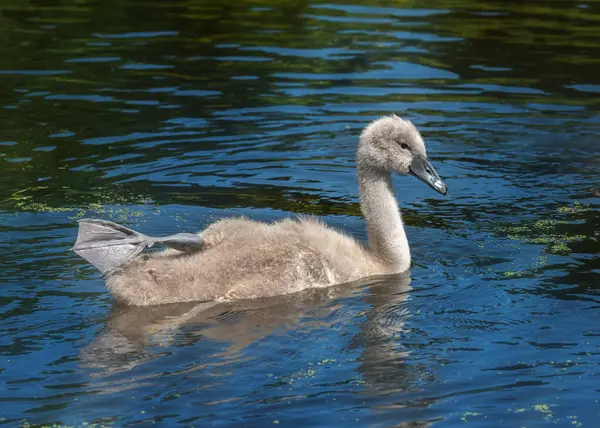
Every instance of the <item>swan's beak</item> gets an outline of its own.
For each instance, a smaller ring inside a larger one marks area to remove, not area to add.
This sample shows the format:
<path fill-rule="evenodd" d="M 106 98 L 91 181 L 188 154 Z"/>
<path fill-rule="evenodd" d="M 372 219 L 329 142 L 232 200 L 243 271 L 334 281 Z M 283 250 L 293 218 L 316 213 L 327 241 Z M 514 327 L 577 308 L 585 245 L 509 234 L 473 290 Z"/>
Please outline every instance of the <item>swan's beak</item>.
<path fill-rule="evenodd" d="M 410 172 L 418 178 L 440 193 L 445 195 L 448 191 L 447 185 L 442 181 L 429 161 L 425 156 L 418 154 L 414 156 L 410 166 Z"/>

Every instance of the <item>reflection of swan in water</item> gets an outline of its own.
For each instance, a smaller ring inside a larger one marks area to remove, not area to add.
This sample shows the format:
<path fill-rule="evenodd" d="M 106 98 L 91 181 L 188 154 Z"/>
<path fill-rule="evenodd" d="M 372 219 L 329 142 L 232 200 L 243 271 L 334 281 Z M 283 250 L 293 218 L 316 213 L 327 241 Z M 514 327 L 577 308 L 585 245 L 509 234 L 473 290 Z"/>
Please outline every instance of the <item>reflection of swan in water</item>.
<path fill-rule="evenodd" d="M 81 361 L 84 366 L 102 369 L 108 374 L 117 371 L 129 369 L 154 358 L 152 351 L 176 344 L 180 346 L 194 346 L 202 353 L 202 340 L 216 341 L 228 345 L 223 355 L 237 356 L 247 347 L 276 331 L 307 329 L 311 331 L 323 327 L 348 327 L 347 323 L 357 325 L 360 332 L 354 343 L 375 346 L 385 342 L 386 355 L 380 355 L 376 358 L 399 358 L 403 353 L 398 342 L 391 346 L 389 342 L 402 330 L 407 315 L 404 303 L 410 287 L 410 278 L 406 273 L 387 277 L 373 278 L 368 288 L 362 288 L 358 282 L 319 289 L 310 289 L 289 295 L 224 303 L 211 302 L 203 303 L 185 303 L 147 307 L 131 307 L 115 304 L 104 330 L 82 351 Z M 357 312 L 364 313 L 364 300 L 373 305 L 365 318 L 357 316 Z M 361 309 L 352 308 L 353 303 Z"/>
<path fill-rule="evenodd" d="M 115 306 L 105 328 L 81 354 L 81 365 L 102 370 L 92 375 L 91 387 L 98 393 L 137 389 L 161 383 L 166 374 L 173 376 L 168 383 L 175 384 L 184 379 L 198 392 L 193 399 L 199 403 L 207 397 L 236 398 L 242 402 L 254 402 L 256 390 L 279 398 L 283 387 L 288 395 L 294 390 L 296 399 L 302 399 L 307 390 L 295 382 L 297 389 L 287 382 L 307 376 L 306 369 L 319 366 L 323 357 L 322 352 L 311 353 L 315 342 L 292 339 L 305 330 L 310 338 L 321 335 L 336 360 L 332 367 L 347 362 L 347 371 L 331 384 L 316 377 L 303 379 L 318 387 L 320 391 L 347 389 L 364 405 L 366 399 L 375 419 L 390 410 L 380 405 L 379 395 L 404 390 L 418 382 L 423 373 L 423 365 L 407 362 L 408 353 L 401 342 L 409 315 L 406 302 L 410 289 L 410 277 L 406 274 L 372 278 L 367 287 L 354 283 L 319 289 L 311 289 L 291 295 L 224 303 L 178 304 L 148 307 Z M 429 427 L 426 416 L 423 422 L 393 422 L 398 427 Z M 236 396 L 238 379 L 252 379 L 250 388 L 244 386 Z M 273 348 L 286 350 L 283 355 L 274 357 L 269 353 Z M 276 373 L 279 387 L 266 373 Z M 111 376 L 124 370 L 131 370 L 121 375 Z M 184 386 L 171 392 L 186 391 Z M 326 365 L 321 373 L 330 372 Z"/>
<path fill-rule="evenodd" d="M 364 247 L 352 238 L 333 229 L 314 219 L 284 220 L 271 225 L 242 218 L 221 220 L 211 225 L 199 235 L 178 235 L 160 240 L 148 237 L 114 224 L 89 220 L 82 222 L 75 250 L 94 264 L 106 275 L 107 286 L 118 299 L 130 305 L 141 306 L 190 301 L 228 301 L 276 296 L 293 293 L 309 288 L 318 288 L 354 281 L 364 277 L 403 272 L 410 267 L 410 252 L 403 224 L 391 184 L 391 172 L 404 175 L 413 174 L 442 194 L 448 191 L 427 159 L 424 142 L 415 126 L 395 116 L 382 118 L 368 125 L 361 134 L 357 155 L 357 176 L 361 206 L 368 227 L 369 247 Z M 147 257 L 139 257 L 127 264 L 122 264 L 140 252 L 145 245 L 161 242 L 180 250 L 193 245 L 197 251 L 189 253 L 170 250 Z"/>

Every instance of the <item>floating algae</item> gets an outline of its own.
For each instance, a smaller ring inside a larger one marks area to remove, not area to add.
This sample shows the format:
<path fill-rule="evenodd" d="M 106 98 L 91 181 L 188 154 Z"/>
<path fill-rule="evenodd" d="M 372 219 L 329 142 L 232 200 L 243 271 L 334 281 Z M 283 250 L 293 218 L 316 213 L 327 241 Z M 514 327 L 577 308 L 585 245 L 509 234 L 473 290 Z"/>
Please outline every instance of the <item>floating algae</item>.
<path fill-rule="evenodd" d="M 496 228 L 498 232 L 513 240 L 520 241 L 521 243 L 543 245 L 546 247 L 546 252 L 559 255 L 565 255 L 570 253 L 571 249 L 568 244 L 575 241 L 580 241 L 589 237 L 582 234 L 573 234 L 568 232 L 566 226 L 573 224 L 574 219 L 555 218 L 539 220 L 517 226 L 509 226 Z M 564 215 L 576 215 L 590 210 L 590 207 L 575 201 L 574 205 L 559 207 L 556 211 L 558 217 L 564 217 Z"/>
<path fill-rule="evenodd" d="M 43 197 L 37 196 L 36 193 L 42 192 L 48 187 L 42 186 L 38 186 L 19 190 L 1 202 L 10 205 L 15 215 L 23 211 L 35 213 L 72 213 L 67 217 L 72 220 L 76 220 L 92 215 L 97 215 L 102 214 L 104 218 L 110 219 L 116 221 L 126 222 L 134 219 L 138 220 L 142 217 L 146 217 L 151 210 L 154 214 L 159 213 L 159 208 L 148 198 L 140 196 L 127 199 L 111 193 L 106 190 L 100 190 L 94 194 L 95 200 L 76 205 L 54 206 L 45 201 Z"/>

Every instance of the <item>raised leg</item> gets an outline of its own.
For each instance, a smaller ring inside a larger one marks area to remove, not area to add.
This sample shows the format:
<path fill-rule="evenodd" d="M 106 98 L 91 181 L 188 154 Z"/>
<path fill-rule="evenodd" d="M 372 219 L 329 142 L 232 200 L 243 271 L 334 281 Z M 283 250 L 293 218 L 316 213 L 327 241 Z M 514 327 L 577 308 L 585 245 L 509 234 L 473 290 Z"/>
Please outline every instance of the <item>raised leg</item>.
<path fill-rule="evenodd" d="M 106 220 L 82 219 L 79 223 L 78 237 L 73 248 L 75 252 L 93 265 L 104 275 L 108 275 L 131 260 L 146 248 L 158 244 L 162 244 L 179 251 L 196 251 L 202 249 L 205 243 L 201 236 L 189 233 L 180 233 L 161 238 L 151 237 L 115 223 Z"/>

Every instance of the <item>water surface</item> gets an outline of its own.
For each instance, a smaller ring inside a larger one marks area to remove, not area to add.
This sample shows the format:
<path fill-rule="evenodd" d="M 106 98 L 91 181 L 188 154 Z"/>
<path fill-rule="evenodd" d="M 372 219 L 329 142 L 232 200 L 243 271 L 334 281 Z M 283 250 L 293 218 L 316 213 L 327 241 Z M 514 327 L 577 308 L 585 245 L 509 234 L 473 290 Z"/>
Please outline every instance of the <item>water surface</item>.
<path fill-rule="evenodd" d="M 600 216 L 600 2 L 437 1 L 433 9 L 412 1 L 265 1 L 58 1 L 4 0 L 0 6 L 0 320 L 0 423 L 7 425 L 48 424 L 117 426 L 154 423 L 202 426 L 399 426 L 581 426 L 595 426 L 600 415 Z M 115 306 L 98 273 L 71 252 L 78 218 L 93 217 L 116 221 L 152 235 L 198 230 L 222 216 L 244 215 L 268 221 L 296 214 L 314 214 L 364 240 L 353 167 L 356 140 L 365 123 L 391 112 L 410 119 L 422 130 L 433 163 L 451 188 L 448 197 L 438 195 L 414 178 L 396 178 L 394 182 L 406 223 L 413 256 L 411 274 L 379 278 L 348 285 L 267 300 L 216 305 L 179 305 L 142 309 Z"/>

